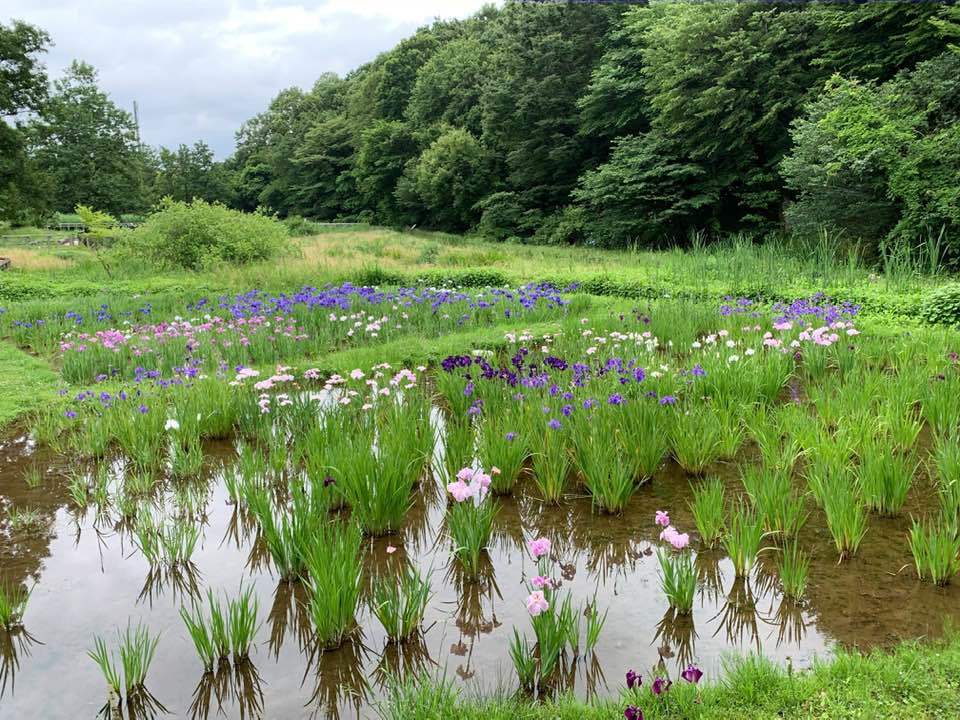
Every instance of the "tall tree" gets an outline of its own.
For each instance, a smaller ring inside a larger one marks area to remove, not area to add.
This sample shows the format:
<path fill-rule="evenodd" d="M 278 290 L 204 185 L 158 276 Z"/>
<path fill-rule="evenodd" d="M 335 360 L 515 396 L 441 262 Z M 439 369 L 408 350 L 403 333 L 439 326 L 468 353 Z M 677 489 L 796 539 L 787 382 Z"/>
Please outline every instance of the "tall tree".
<path fill-rule="evenodd" d="M 143 210 L 148 204 L 145 182 L 146 158 L 137 138 L 137 130 L 132 116 L 115 105 L 97 85 L 97 73 L 92 66 L 75 60 L 62 78 L 56 80 L 43 116 L 30 124 L 29 129 L 31 148 L 39 166 L 54 180 L 54 208 L 70 212 L 76 205 L 81 204 L 115 213 Z"/>
<path fill-rule="evenodd" d="M 26 153 L 26 142 L 21 126 L 23 120 L 42 111 L 47 98 L 47 77 L 45 68 L 39 58 L 50 44 L 49 36 L 38 28 L 15 20 L 8 26 L 0 23 L 0 218 L 18 223 L 37 222 L 49 208 L 49 181 Z"/>

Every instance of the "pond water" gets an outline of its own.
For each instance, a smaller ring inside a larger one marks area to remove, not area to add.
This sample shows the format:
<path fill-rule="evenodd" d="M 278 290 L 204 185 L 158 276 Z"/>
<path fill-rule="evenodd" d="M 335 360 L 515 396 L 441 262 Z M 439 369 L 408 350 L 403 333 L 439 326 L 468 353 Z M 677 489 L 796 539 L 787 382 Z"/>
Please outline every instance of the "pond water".
<path fill-rule="evenodd" d="M 105 705 L 106 689 L 98 668 L 86 655 L 96 632 L 113 641 L 115 628 L 142 621 L 162 637 L 146 683 L 156 703 L 137 714 L 195 718 L 317 717 L 373 717 L 391 674 L 424 671 L 437 674 L 479 693 L 516 685 L 507 649 L 514 626 L 533 637 L 524 601 L 535 566 L 525 549 L 526 539 L 548 536 L 565 585 L 579 603 L 595 597 L 609 613 L 595 653 L 567 663 L 561 683 L 581 696 L 617 694 L 628 667 L 648 676 L 659 664 L 674 677 L 688 662 L 696 662 L 710 678 L 720 677 L 728 654 L 760 652 L 782 664 L 802 669 L 837 644 L 866 649 L 916 637 L 940 635 L 948 615 L 960 619 L 960 587 L 939 588 L 916 580 L 906 538 L 911 515 L 926 515 L 937 499 L 928 478 L 917 479 L 900 518 L 872 517 L 860 554 L 840 565 L 821 512 L 813 509 L 800 541 L 812 557 L 807 600 L 800 605 L 781 599 L 775 574 L 776 551 L 767 551 L 749 581 L 734 581 L 732 565 L 720 550 L 697 554 L 700 583 L 692 617 L 674 618 L 659 587 L 654 511 L 668 508 L 677 528 L 692 529 L 690 478 L 670 463 L 635 494 L 622 517 L 595 514 L 587 497 L 569 497 L 560 507 L 543 505 L 529 481 L 512 497 L 502 498 L 487 576 L 482 582 L 463 582 L 452 563 L 442 527 L 445 499 L 438 480 L 424 480 L 403 533 L 370 541 L 365 547 L 366 579 L 398 573 L 408 559 L 432 575 L 433 593 L 419 642 L 388 645 L 382 627 L 365 608 L 356 640 L 335 652 L 315 653 L 302 588 L 278 581 L 252 519 L 232 503 L 218 473 L 209 472 L 203 539 L 193 557 L 194 571 L 152 573 L 124 526 L 91 510 L 80 516 L 68 501 L 67 476 L 75 462 L 34 448 L 26 437 L 11 437 L 0 446 L 0 581 L 34 586 L 21 630 L 11 636 L 0 629 L 0 720 L 40 717 L 53 720 L 95 717 Z M 249 665 L 206 677 L 179 614 L 180 605 L 208 588 L 235 594 L 241 582 L 254 584 L 263 621 Z M 7 518 L 10 506 L 38 508 L 47 527 L 41 532 L 12 531 Z M 720 462 L 709 469 L 739 491 L 737 464 Z M 213 468 L 234 453 L 229 443 L 205 447 Z M 31 490 L 23 480 L 26 467 L 45 468 L 43 484 Z"/>

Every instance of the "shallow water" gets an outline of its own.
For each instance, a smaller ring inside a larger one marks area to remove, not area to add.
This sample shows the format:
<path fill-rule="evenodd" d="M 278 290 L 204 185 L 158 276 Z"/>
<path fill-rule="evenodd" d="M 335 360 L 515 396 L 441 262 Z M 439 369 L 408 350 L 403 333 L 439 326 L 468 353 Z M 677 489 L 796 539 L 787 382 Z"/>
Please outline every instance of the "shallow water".
<path fill-rule="evenodd" d="M 162 637 L 146 683 L 154 699 L 173 717 L 372 717 L 391 672 L 428 670 L 478 692 L 513 686 L 513 671 L 506 648 L 514 626 L 533 637 L 525 605 L 525 578 L 536 571 L 524 548 L 526 538 L 549 536 L 565 584 L 579 604 L 597 595 L 599 607 L 610 611 L 595 653 L 569 664 L 561 682 L 582 696 L 616 694 L 629 667 L 648 675 L 660 662 L 672 677 L 689 662 L 696 662 L 712 678 L 720 676 L 727 653 L 759 651 L 782 664 L 802 668 L 837 644 L 865 649 L 906 639 L 941 634 L 946 617 L 960 618 L 960 587 L 940 588 L 916 580 L 906 539 L 910 516 L 925 516 L 936 495 L 926 478 L 918 478 L 900 518 L 873 517 L 859 555 L 839 565 L 822 513 L 814 508 L 800 540 L 812 558 L 807 602 L 799 606 L 781 599 L 775 574 L 775 551 L 768 551 L 749 582 L 734 582 L 732 566 L 721 551 L 703 552 L 696 559 L 702 577 L 692 617 L 674 619 L 659 588 L 654 510 L 668 509 L 676 526 L 691 530 L 689 477 L 670 463 L 636 493 L 622 517 L 597 515 L 586 497 L 572 497 L 559 507 L 542 505 L 530 484 L 522 484 L 513 498 L 502 498 L 486 581 L 464 584 L 449 563 L 449 548 L 442 535 L 443 496 L 436 480 L 425 481 L 402 534 L 370 541 L 366 557 L 368 578 L 399 572 L 407 558 L 432 575 L 433 597 L 426 615 L 422 642 L 398 646 L 387 644 L 380 624 L 364 609 L 357 641 L 337 651 L 313 653 L 302 588 L 277 581 L 251 520 L 231 504 L 218 476 L 210 476 L 206 518 L 192 573 L 153 575 L 125 529 L 91 511 L 78 517 L 68 502 L 65 477 L 73 461 L 35 449 L 23 436 L 0 444 L 0 580 L 34 586 L 21 631 L 11 637 L 0 629 L 0 720 L 41 717 L 53 720 L 95 717 L 105 704 L 106 690 L 98 668 L 85 656 L 96 632 L 112 641 L 116 627 L 141 620 Z M 263 621 L 249 665 L 206 678 L 178 612 L 191 593 L 209 588 L 235 593 L 241 581 L 254 584 Z M 12 533 L 6 516 L 10 505 L 40 509 L 48 527 L 44 533 Z M 720 462 L 709 470 L 739 490 L 736 465 Z M 22 478 L 26 466 L 46 467 L 44 483 L 30 490 Z M 213 459 L 233 452 L 227 444 L 206 447 Z"/>

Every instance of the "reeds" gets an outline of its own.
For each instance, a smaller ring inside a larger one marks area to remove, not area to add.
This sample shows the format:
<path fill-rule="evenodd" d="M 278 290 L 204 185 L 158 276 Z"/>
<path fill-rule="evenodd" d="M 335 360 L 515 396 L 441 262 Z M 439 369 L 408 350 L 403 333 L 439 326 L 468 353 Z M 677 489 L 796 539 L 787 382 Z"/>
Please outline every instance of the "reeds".
<path fill-rule="evenodd" d="M 23 617 L 31 592 L 18 584 L 0 583 L 0 626 L 9 631 L 19 626 L 22 622 Z"/>
<path fill-rule="evenodd" d="M 136 693 L 145 689 L 145 681 L 160 639 L 159 633 L 153 637 L 145 626 L 139 625 L 134 629 L 129 623 L 124 632 L 117 631 L 118 648 L 120 659 L 118 667 L 115 653 L 109 649 L 101 636 L 94 636 L 94 649 L 87 653 L 101 671 L 110 691 L 119 697 L 122 691 L 128 699 Z"/>
<path fill-rule="evenodd" d="M 960 538 L 957 534 L 955 523 L 939 521 L 930 523 L 923 523 L 914 520 L 909 535 L 909 544 L 919 579 L 928 580 L 938 586 L 947 585 L 960 569 Z"/>
<path fill-rule="evenodd" d="M 407 567 L 399 580 L 392 579 L 380 581 L 374 586 L 372 610 L 383 626 L 391 642 L 403 642 L 418 633 L 431 592 L 429 578 L 424 578 L 413 568 Z"/>
<path fill-rule="evenodd" d="M 705 547 L 712 548 L 722 538 L 725 525 L 724 518 L 724 484 L 719 478 L 711 478 L 695 485 L 693 499 L 690 503 L 690 507 L 698 533 Z"/>
<path fill-rule="evenodd" d="M 362 533 L 359 527 L 354 523 L 324 522 L 317 528 L 305 553 L 306 574 L 304 579 L 309 595 L 309 613 L 313 623 L 319 647 L 329 649 L 340 647 L 355 629 L 360 596 L 362 568 L 360 553 Z"/>
<path fill-rule="evenodd" d="M 798 542 L 794 540 L 783 548 L 779 566 L 779 571 L 782 589 L 784 596 L 793 600 L 798 600 L 802 598 L 806 589 L 810 561 L 809 556 L 800 549 Z"/>
<path fill-rule="evenodd" d="M 726 532 L 723 537 L 723 545 L 734 566 L 736 577 L 748 577 L 756 562 L 764 533 L 763 528 L 763 518 L 743 503 L 738 503 L 736 508 L 731 513 Z"/>
<path fill-rule="evenodd" d="M 918 465 L 912 455 L 901 455 L 888 445 L 878 442 L 866 445 L 861 453 L 858 480 L 864 502 L 868 509 L 885 516 L 896 516 L 903 507 Z"/>
<path fill-rule="evenodd" d="M 867 531 L 867 513 L 853 486 L 843 478 L 828 482 L 823 489 L 823 501 L 827 524 L 841 559 L 856 553 Z"/>
<path fill-rule="evenodd" d="M 679 614 L 689 614 L 692 610 L 697 584 L 697 572 L 690 552 L 675 552 L 661 548 L 657 552 L 660 571 L 661 590 L 667 598 L 671 607 Z"/>

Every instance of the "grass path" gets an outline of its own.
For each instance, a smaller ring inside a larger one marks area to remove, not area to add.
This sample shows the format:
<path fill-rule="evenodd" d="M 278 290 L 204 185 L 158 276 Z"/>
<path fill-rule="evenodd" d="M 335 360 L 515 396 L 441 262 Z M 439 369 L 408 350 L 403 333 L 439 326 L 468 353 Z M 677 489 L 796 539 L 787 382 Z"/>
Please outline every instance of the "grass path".
<path fill-rule="evenodd" d="M 42 360 L 22 352 L 8 342 L 0 341 L 0 428 L 25 413 L 55 399 L 58 380 L 56 373 Z"/>
<path fill-rule="evenodd" d="M 877 651 L 867 655 L 841 651 L 833 660 L 817 664 L 812 670 L 790 674 L 771 662 L 753 657 L 735 663 L 723 682 L 695 688 L 682 681 L 676 682 L 668 694 L 659 700 L 649 691 L 652 678 L 644 674 L 642 688 L 633 701 L 642 708 L 645 720 L 878 720 L 929 720 L 960 717 L 960 635 L 950 633 L 944 642 L 902 644 L 888 653 Z M 589 705 L 570 697 L 542 704 L 503 699 L 481 701 L 460 695 L 449 686 L 428 681 L 418 686 L 411 683 L 400 688 L 382 714 L 385 720 L 573 720 L 622 720 L 627 700 Z M 611 689 L 623 685 L 623 677 L 607 677 Z"/>

